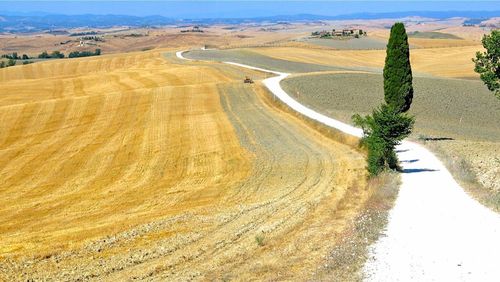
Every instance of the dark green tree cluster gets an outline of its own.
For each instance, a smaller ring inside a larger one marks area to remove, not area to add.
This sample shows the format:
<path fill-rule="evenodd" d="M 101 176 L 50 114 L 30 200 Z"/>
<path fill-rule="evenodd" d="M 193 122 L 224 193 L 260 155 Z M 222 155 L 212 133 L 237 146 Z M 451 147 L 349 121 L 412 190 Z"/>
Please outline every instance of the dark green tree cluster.
<path fill-rule="evenodd" d="M 68 57 L 71 58 L 84 57 L 93 56 L 97 56 L 101 55 L 101 49 L 96 49 L 95 52 L 87 51 L 81 51 L 83 52 L 77 51 L 71 52 Z"/>
<path fill-rule="evenodd" d="M 30 59 L 30 57 L 28 55 L 24 54 L 21 56 L 19 56 L 17 52 L 14 52 L 10 54 L 5 54 L 1 55 L 1 58 L 3 58 L 17 60 L 23 60 Z"/>
<path fill-rule="evenodd" d="M 17 52 L 13 52 L 12 54 L 3 54 L 1 57 L 3 58 L 16 60 L 21 58 L 19 57 Z"/>
<path fill-rule="evenodd" d="M 16 65 L 16 60 L 14 59 L 10 59 L 6 62 L 4 61 L 0 62 L 0 68 L 2 68 L 14 66 Z"/>
<path fill-rule="evenodd" d="M 368 170 L 371 175 L 377 175 L 381 172 L 387 169 L 396 170 L 400 169 L 396 153 L 395 148 L 402 140 L 411 134 L 414 123 L 414 118 L 406 113 L 409 109 L 413 98 L 412 75 L 409 54 L 409 48 L 407 35 L 403 23 L 396 23 L 391 29 L 391 33 L 387 49 L 387 53 L 384 70 L 384 89 L 385 103 L 374 110 L 371 115 L 363 117 L 357 114 L 353 116 L 353 122 L 364 130 L 364 136 L 361 140 L 361 145 L 368 149 Z"/>
<path fill-rule="evenodd" d="M 476 58 L 472 60 L 475 64 L 475 71 L 480 74 L 480 77 L 490 91 L 494 92 L 494 95 L 500 100 L 500 30 L 493 30 L 490 35 L 485 35 L 482 40 L 483 47 L 487 50 L 484 52 L 476 52 Z"/>
<path fill-rule="evenodd" d="M 46 51 L 45 51 L 38 55 L 38 58 L 43 59 L 60 59 L 65 57 L 65 56 L 62 52 L 58 51 L 54 51 L 51 53 L 50 54 Z"/>

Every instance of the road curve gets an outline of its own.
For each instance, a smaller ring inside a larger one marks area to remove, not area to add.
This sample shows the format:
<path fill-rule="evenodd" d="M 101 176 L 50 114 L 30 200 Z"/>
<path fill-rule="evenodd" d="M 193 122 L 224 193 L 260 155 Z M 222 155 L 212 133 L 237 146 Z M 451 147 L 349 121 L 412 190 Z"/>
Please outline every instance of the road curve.
<path fill-rule="evenodd" d="M 496 281 L 500 275 L 498 264 L 500 260 L 500 215 L 484 207 L 467 195 L 436 156 L 422 146 L 412 142 L 405 141 L 396 149 L 403 168 L 401 188 L 394 207 L 389 214 L 389 223 L 383 235 L 370 249 L 370 257 L 364 268 L 364 277 L 369 281 Z M 358 137 L 362 136 L 361 130 L 321 114 L 302 105 L 291 97 L 281 88 L 280 82 L 290 74 L 230 62 L 225 63 L 278 75 L 264 80 L 264 85 L 279 99 L 293 109 L 310 118 L 348 134 Z M 182 50 L 176 53 L 178 58 L 184 59 Z"/>

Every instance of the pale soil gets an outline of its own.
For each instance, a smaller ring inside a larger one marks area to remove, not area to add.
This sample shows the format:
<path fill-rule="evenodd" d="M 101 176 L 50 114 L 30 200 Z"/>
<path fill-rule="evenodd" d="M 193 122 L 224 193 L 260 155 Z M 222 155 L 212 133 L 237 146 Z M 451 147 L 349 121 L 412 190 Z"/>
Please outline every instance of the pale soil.
<path fill-rule="evenodd" d="M 1 99 L 0 104 L 0 183 L 0 279 L 69 280 L 83 279 L 116 281 L 134 278 L 151 280 L 262 279 L 307 279 L 341 238 L 345 229 L 357 215 L 373 191 L 366 187 L 363 155 L 350 147 L 340 144 L 312 129 L 301 120 L 270 105 L 267 94 L 259 83 L 245 86 L 240 80 L 247 74 L 259 80 L 263 73 L 213 63 L 181 62 L 170 54 L 165 57 L 157 51 L 70 60 L 64 60 L 11 68 L 0 72 Z M 263 247 L 255 241 L 258 236 L 263 237 Z"/>

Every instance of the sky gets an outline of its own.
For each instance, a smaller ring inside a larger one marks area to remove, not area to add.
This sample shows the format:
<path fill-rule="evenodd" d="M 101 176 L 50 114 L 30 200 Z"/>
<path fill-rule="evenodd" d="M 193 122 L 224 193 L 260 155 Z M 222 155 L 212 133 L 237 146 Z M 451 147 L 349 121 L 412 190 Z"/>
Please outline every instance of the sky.
<path fill-rule="evenodd" d="M 103 1 L 18 1 L 10 1 L 0 0 L 0 15 L 25 13 L 29 14 L 36 13 L 65 14 L 69 15 L 82 14 L 97 14 L 104 15 L 108 14 L 142 16 L 159 15 L 172 18 L 224 18 L 255 17 L 283 15 L 310 14 L 330 16 L 369 12 L 374 13 L 410 11 L 447 11 L 451 10 L 466 11 L 477 11 L 500 10 L 500 1 L 411 1 L 407 0 L 393 1 L 288 1 L 265 1 L 261 0 L 247 1 L 222 0 L 216 1 L 203 0 L 193 1 Z"/>

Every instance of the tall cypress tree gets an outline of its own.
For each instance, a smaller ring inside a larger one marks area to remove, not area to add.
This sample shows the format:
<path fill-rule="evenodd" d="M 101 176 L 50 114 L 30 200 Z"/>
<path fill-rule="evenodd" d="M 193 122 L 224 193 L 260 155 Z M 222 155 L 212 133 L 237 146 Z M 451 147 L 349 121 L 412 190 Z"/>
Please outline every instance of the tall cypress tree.
<path fill-rule="evenodd" d="M 383 73 L 384 79 L 384 88 L 385 102 L 399 112 L 405 112 L 409 110 L 413 97 L 412 72 L 410 62 L 410 57 L 408 39 L 405 28 L 403 23 L 395 23 L 392 27 L 386 53 L 385 65 Z"/>

